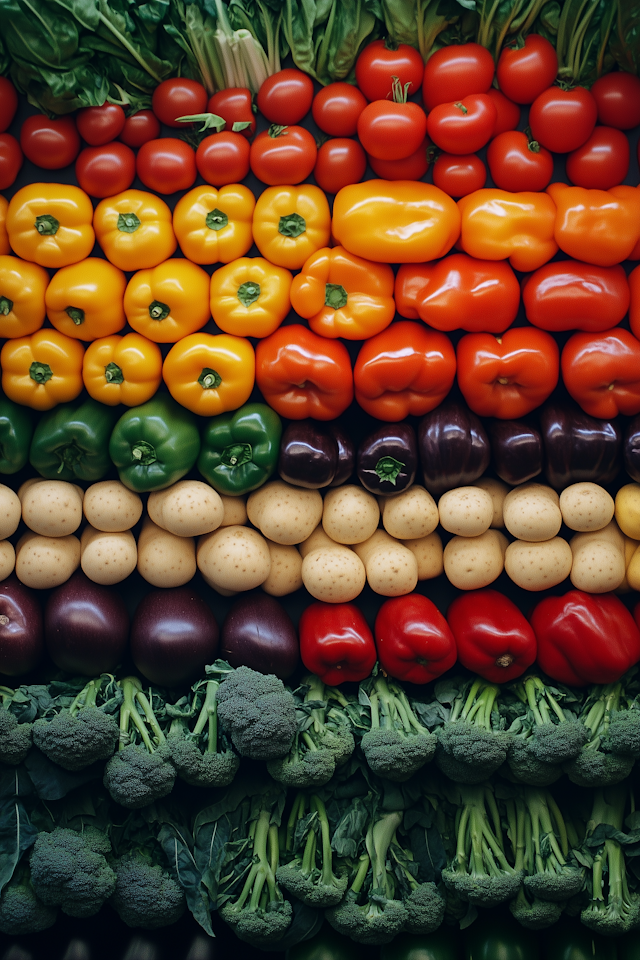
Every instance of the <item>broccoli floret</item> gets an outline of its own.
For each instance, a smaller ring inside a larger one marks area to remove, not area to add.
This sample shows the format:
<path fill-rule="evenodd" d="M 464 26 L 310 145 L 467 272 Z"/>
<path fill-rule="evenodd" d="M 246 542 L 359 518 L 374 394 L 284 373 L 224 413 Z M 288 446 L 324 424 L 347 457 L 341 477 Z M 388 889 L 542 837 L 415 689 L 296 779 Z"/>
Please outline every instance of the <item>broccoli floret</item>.
<path fill-rule="evenodd" d="M 406 781 L 434 757 L 437 737 L 419 722 L 405 692 L 400 685 L 390 678 L 379 674 L 361 685 L 361 689 L 368 699 L 371 727 L 361 738 L 361 747 L 370 768 L 376 775 L 398 782 Z"/>
<path fill-rule="evenodd" d="M 640 709 L 636 702 L 627 697 L 624 687 L 624 682 L 592 687 L 584 703 L 581 718 L 589 733 L 589 739 L 576 758 L 566 764 L 564 768 L 572 782 L 585 787 L 602 787 L 619 783 L 629 775 L 633 767 L 634 761 L 640 754 L 637 749 L 640 745 Z"/>
<path fill-rule="evenodd" d="M 171 758 L 179 777 L 191 785 L 206 787 L 225 787 L 231 783 L 240 765 L 240 759 L 233 751 L 225 736 L 219 734 L 217 712 L 217 692 L 220 685 L 219 681 L 211 679 L 197 685 L 194 689 L 193 714 L 197 713 L 202 690 L 204 690 L 204 698 L 192 731 L 184 717 L 177 717 L 172 721 L 167 740 L 171 753 Z"/>
<path fill-rule="evenodd" d="M 25 759 L 31 748 L 33 725 L 29 723 L 19 723 L 14 714 L 3 706 L 0 709 L 0 762 L 13 766 L 17 766 Z"/>
<path fill-rule="evenodd" d="M 293 855 L 291 860 L 278 868 L 276 878 L 282 887 L 307 905 L 316 908 L 327 908 L 337 905 L 343 898 L 348 882 L 348 877 L 336 877 L 333 871 L 330 828 L 324 803 L 317 795 L 309 797 L 309 811 L 307 811 L 307 796 L 301 793 L 296 796 L 287 825 L 284 855 Z"/>
<path fill-rule="evenodd" d="M 36 720 L 33 729 L 33 739 L 36 746 L 51 760 L 68 771 L 78 771 L 100 760 L 105 760 L 112 756 L 116 748 L 119 734 L 117 721 L 114 716 L 97 706 L 97 700 L 104 680 L 112 679 L 105 676 L 90 681 L 77 695 L 69 708 L 63 708 Z"/>
<path fill-rule="evenodd" d="M 546 929 L 554 924 L 559 920 L 564 908 L 564 904 L 560 902 L 552 902 L 548 900 L 541 900 L 536 898 L 528 899 L 523 888 L 521 888 L 516 898 L 510 902 L 509 907 L 511 914 L 524 928 L 534 931 Z"/>
<path fill-rule="evenodd" d="M 38 933 L 50 928 L 55 922 L 57 917 L 57 909 L 41 902 L 36 895 L 30 880 L 30 870 L 24 862 L 14 874 L 11 880 L 3 890 L 0 899 L 0 932 L 9 936 L 19 936 Z"/>
<path fill-rule="evenodd" d="M 407 919 L 403 929 L 405 933 L 420 934 L 427 934 L 435 931 L 442 924 L 446 907 L 446 903 L 434 882 L 419 883 L 403 901 L 407 914 Z"/>
<path fill-rule="evenodd" d="M 119 749 L 106 765 L 103 780 L 104 785 L 116 802 L 129 809 L 138 809 L 169 794 L 175 782 L 176 772 L 171 762 L 171 753 L 162 730 L 149 700 L 143 692 L 140 681 L 133 676 L 120 681 L 123 693 L 123 700 L 120 710 L 120 736 Z M 138 704 L 142 709 L 142 715 L 138 709 Z"/>
<path fill-rule="evenodd" d="M 291 692 L 286 690 L 282 681 L 273 675 L 264 675 L 245 666 L 236 669 L 225 678 L 217 693 L 218 715 L 223 729 L 231 738 L 233 744 L 240 755 L 255 759 L 270 760 L 286 756 L 292 746 L 297 727 L 294 698 Z"/>
<path fill-rule="evenodd" d="M 182 889 L 163 867 L 147 850 L 136 849 L 124 855 L 115 864 L 116 888 L 109 902 L 126 926 L 153 929 L 170 925 L 178 921 L 185 911 L 186 900 Z"/>
<path fill-rule="evenodd" d="M 640 711 L 636 703 L 634 707 L 612 713 L 607 731 L 602 735 L 602 749 L 608 753 L 612 753 L 637 759 L 640 757 Z"/>
<path fill-rule="evenodd" d="M 67 828 L 55 827 L 51 833 L 40 833 L 36 839 L 30 861 L 31 881 L 35 893 L 45 906 L 61 908 L 64 913 L 73 917 L 81 918 L 95 915 L 115 890 L 116 876 L 106 859 L 111 853 L 111 846 L 107 837 L 92 827 L 85 827 L 82 833 Z"/>
<path fill-rule="evenodd" d="M 445 775 L 458 783 L 477 784 L 488 778 L 505 762 L 513 735 L 502 728 L 503 722 L 498 710 L 493 708 L 501 688 L 478 678 L 464 689 L 454 700 L 450 716 L 437 731 L 436 763 Z"/>

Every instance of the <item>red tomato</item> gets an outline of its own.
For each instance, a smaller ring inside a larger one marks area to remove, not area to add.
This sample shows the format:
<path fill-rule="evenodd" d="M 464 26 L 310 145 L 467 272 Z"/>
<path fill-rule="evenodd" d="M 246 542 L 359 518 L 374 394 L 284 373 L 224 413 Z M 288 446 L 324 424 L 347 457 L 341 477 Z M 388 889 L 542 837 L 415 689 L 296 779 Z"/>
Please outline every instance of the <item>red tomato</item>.
<path fill-rule="evenodd" d="M 367 104 L 367 100 L 358 88 L 346 82 L 334 82 L 323 88 L 315 95 L 312 106 L 312 116 L 319 129 L 326 133 L 336 137 L 350 137 L 356 134 L 358 117 Z"/>
<path fill-rule="evenodd" d="M 622 183 L 628 173 L 630 158 L 629 142 L 626 135 L 620 130 L 613 127 L 597 126 L 587 141 L 580 147 L 568 155 L 566 162 L 566 173 L 572 183 L 581 187 L 605 190 Z"/>
<path fill-rule="evenodd" d="M 492 133 L 492 138 L 503 132 L 516 129 L 519 123 L 521 111 L 518 105 L 510 100 L 500 91 L 492 87 L 488 90 L 486 94 L 493 102 L 497 111 L 497 116 Z"/>
<path fill-rule="evenodd" d="M 493 182 L 498 188 L 512 192 L 531 191 L 542 191 L 549 185 L 553 174 L 553 158 L 550 152 L 535 141 L 530 141 L 525 132 L 515 130 L 502 133 L 492 140 L 487 151 L 487 161 Z"/>
<path fill-rule="evenodd" d="M 424 66 L 420 53 L 414 48 L 406 44 L 399 44 L 397 49 L 391 49 L 385 40 L 377 40 L 366 45 L 356 60 L 355 73 L 357 85 L 368 100 L 383 100 L 391 96 L 393 77 L 397 77 L 402 87 L 409 83 L 409 95 L 417 93 L 423 80 Z"/>
<path fill-rule="evenodd" d="M 119 138 L 122 141 L 128 146 L 136 149 L 151 140 L 158 138 L 161 130 L 159 121 L 155 115 L 151 110 L 142 110 L 127 118 Z"/>
<path fill-rule="evenodd" d="M 378 177 L 388 180 L 420 180 L 427 172 L 430 162 L 428 151 L 431 144 L 426 137 L 416 151 L 409 156 L 399 160 L 383 160 L 370 156 L 368 158 L 369 164 Z"/>
<path fill-rule="evenodd" d="M 105 144 L 118 137 L 122 132 L 126 119 L 124 111 L 120 105 L 105 102 L 102 106 L 94 106 L 81 109 L 76 116 L 76 123 L 78 131 L 85 142 L 92 146 L 99 146 Z"/>
<path fill-rule="evenodd" d="M 427 127 L 427 118 L 421 107 L 412 102 L 399 103 L 387 100 L 377 100 L 367 105 L 358 118 L 357 129 L 359 140 L 367 153 L 381 160 L 399 160 L 408 157 L 418 149 L 425 138 Z"/>
<path fill-rule="evenodd" d="M 101 198 L 111 197 L 128 189 L 134 180 L 136 169 L 136 159 L 132 150 L 126 145 L 116 141 L 99 147 L 89 147 L 82 150 L 77 158 L 75 167 L 76 177 L 81 188 L 92 197 Z"/>
<path fill-rule="evenodd" d="M 557 76 L 558 64 L 556 52 L 552 44 L 545 38 L 537 34 L 530 34 L 525 38 L 524 47 L 519 48 L 507 47 L 503 48 L 498 61 L 496 73 L 500 88 L 507 97 L 519 104 L 530 104 L 553 83 Z"/>
<path fill-rule="evenodd" d="M 432 109 L 427 118 L 427 133 L 436 145 L 446 152 L 454 154 L 468 154 L 476 152 L 488 142 L 495 124 L 497 112 L 492 100 L 484 94 L 474 94 L 466 97 L 461 101 L 440 104 Z"/>
<path fill-rule="evenodd" d="M 248 139 L 254 135 L 256 127 L 256 119 L 253 110 L 252 95 L 250 89 L 238 87 L 239 88 L 229 88 L 216 92 L 208 101 L 207 111 L 223 118 L 226 122 L 226 129 L 240 133 Z M 240 130 L 232 129 L 236 123 L 241 124 L 247 123 L 250 125 Z"/>
<path fill-rule="evenodd" d="M 239 133 L 223 131 L 206 137 L 200 144 L 196 152 L 196 164 L 198 171 L 206 182 L 218 187 L 234 183 L 238 183 L 246 177 L 250 168 L 249 160 L 250 152 L 250 146 L 247 139 Z"/>
<path fill-rule="evenodd" d="M 471 94 L 486 93 L 491 86 L 495 71 L 493 58 L 487 49 L 476 42 L 444 47 L 434 53 L 427 62 L 424 72 L 423 87 L 423 99 L 426 110 L 430 110 L 437 105 L 460 100 Z"/>
<path fill-rule="evenodd" d="M 545 90 L 532 103 L 529 114 L 529 123 L 534 139 L 543 146 L 555 153 L 567 153 L 577 149 L 589 138 L 594 129 L 597 117 L 597 109 L 595 99 L 588 90 L 580 86 L 567 90 L 554 86 Z"/>
<path fill-rule="evenodd" d="M 12 122 L 18 107 L 18 97 L 16 89 L 12 82 L 7 77 L 0 77 L 0 133 L 6 131 Z"/>
<path fill-rule="evenodd" d="M 136 159 L 137 175 L 145 186 L 159 194 L 168 194 L 190 188 L 195 181 L 197 173 L 195 153 L 189 145 L 180 139 L 166 137 L 146 142 L 140 149 Z"/>
<path fill-rule="evenodd" d="M 52 121 L 44 115 L 35 115 L 25 118 L 20 133 L 20 145 L 25 156 L 34 164 L 44 169 L 61 169 L 73 163 L 80 149 L 81 143 L 73 118 L 66 116 Z"/>
<path fill-rule="evenodd" d="M 199 82 L 183 77 L 164 80 L 155 88 L 152 98 L 152 110 L 160 122 L 170 127 L 177 128 L 183 127 L 184 123 L 176 119 L 181 116 L 199 114 L 206 112 L 208 98 L 205 88 Z"/>
<path fill-rule="evenodd" d="M 287 68 L 267 78 L 261 86 L 256 99 L 258 108 L 270 123 L 285 125 L 297 124 L 311 109 L 314 94 L 313 83 L 308 75 L 297 69 Z"/>
<path fill-rule="evenodd" d="M 443 153 L 435 161 L 432 173 L 434 185 L 453 198 L 460 198 L 484 187 L 486 180 L 486 168 L 484 163 L 476 154 L 462 155 L 454 155 Z"/>
<path fill-rule="evenodd" d="M 318 149 L 317 157 L 313 173 L 318 186 L 327 193 L 334 194 L 343 187 L 351 184 L 360 182 L 366 170 L 367 159 L 364 151 L 357 141 L 346 138 L 336 138 L 327 141 Z"/>
<path fill-rule="evenodd" d="M 296 184 L 306 179 L 312 172 L 316 163 L 317 151 L 315 140 L 309 131 L 299 126 L 278 127 L 272 126 L 255 137 L 250 149 L 250 167 L 257 178 L 269 185 Z"/>
<path fill-rule="evenodd" d="M 633 74 L 621 70 L 601 76 L 591 87 L 591 92 L 596 102 L 599 123 L 622 130 L 628 130 L 640 124 L 640 78 Z"/>
<path fill-rule="evenodd" d="M 0 135 L 0 190 L 6 189 L 13 184 L 19 172 L 23 162 L 23 154 L 17 139 L 7 132 Z"/>

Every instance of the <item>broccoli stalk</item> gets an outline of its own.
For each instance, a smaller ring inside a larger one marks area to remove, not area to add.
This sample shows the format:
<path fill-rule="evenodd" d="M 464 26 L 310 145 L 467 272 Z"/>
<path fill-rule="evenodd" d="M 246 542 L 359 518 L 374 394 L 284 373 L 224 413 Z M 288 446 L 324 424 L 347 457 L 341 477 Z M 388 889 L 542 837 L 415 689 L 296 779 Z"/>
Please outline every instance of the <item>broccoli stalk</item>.
<path fill-rule="evenodd" d="M 0 932 L 8 936 L 19 936 L 38 933 L 50 928 L 55 922 L 57 918 L 57 909 L 51 906 L 47 906 L 40 901 L 36 895 L 30 880 L 30 870 L 24 861 L 4 888 L 0 897 Z"/>
<path fill-rule="evenodd" d="M 17 692 L 4 686 L 0 686 L 0 697 L 2 702 L 0 708 L 0 762 L 13 766 L 18 766 L 25 759 L 31 748 L 33 725 L 29 722 L 20 722 L 10 708 Z"/>
<path fill-rule="evenodd" d="M 200 691 L 204 686 L 205 694 L 203 702 L 193 729 L 189 730 L 187 719 L 182 716 L 174 717 L 169 730 L 168 739 L 172 762 L 180 778 L 191 785 L 206 787 L 224 787 L 231 783 L 239 767 L 240 759 L 231 749 L 229 743 L 224 735 L 219 735 L 217 711 L 217 694 L 220 684 L 218 680 L 210 679 L 196 688 L 193 705 L 196 710 Z"/>
<path fill-rule="evenodd" d="M 450 716 L 438 730 L 436 761 L 442 772 L 451 779 L 459 783 L 476 784 L 482 782 L 499 768 L 506 759 L 512 735 L 503 728 L 504 724 L 495 703 L 501 690 L 498 686 L 478 678 L 473 682 L 468 684 L 454 700 Z"/>
<path fill-rule="evenodd" d="M 571 780 L 579 786 L 600 787 L 616 784 L 625 779 L 631 772 L 635 758 L 640 757 L 640 711 L 636 702 L 626 697 L 623 681 L 608 685 L 593 687 L 585 702 L 582 713 L 582 720 L 590 735 L 589 739 L 577 757 L 565 765 L 565 770 Z"/>
<path fill-rule="evenodd" d="M 78 693 L 69 707 L 59 709 L 54 706 L 55 713 L 36 719 L 33 728 L 33 739 L 36 746 L 51 760 L 68 771 L 78 771 L 98 761 L 105 760 L 112 756 L 118 742 L 118 725 L 115 717 L 97 705 L 105 679 L 108 683 L 114 679 L 109 675 L 104 675 L 88 682 Z"/>
<path fill-rule="evenodd" d="M 434 756 L 437 737 L 419 722 L 403 688 L 391 678 L 379 674 L 361 685 L 361 690 L 367 700 L 370 711 L 370 728 L 362 737 L 361 746 L 370 769 L 377 775 L 398 782 L 406 781 Z"/>
<path fill-rule="evenodd" d="M 293 857 L 289 862 L 279 867 L 275 878 L 286 890 L 309 906 L 317 908 L 328 908 L 336 905 L 341 901 L 347 887 L 348 877 L 335 877 L 333 869 L 330 828 L 325 806 L 320 797 L 313 795 L 309 798 L 309 810 L 307 814 L 307 796 L 300 792 L 296 797 L 287 824 L 284 853 Z"/>

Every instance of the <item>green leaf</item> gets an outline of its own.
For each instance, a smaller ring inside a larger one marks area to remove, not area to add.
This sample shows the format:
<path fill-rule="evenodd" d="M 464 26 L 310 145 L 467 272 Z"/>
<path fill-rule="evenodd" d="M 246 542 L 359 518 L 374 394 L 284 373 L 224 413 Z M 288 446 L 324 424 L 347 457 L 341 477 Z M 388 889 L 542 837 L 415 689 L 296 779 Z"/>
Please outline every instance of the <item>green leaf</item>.
<path fill-rule="evenodd" d="M 610 51 L 621 69 L 637 74 L 640 72 L 640 2 L 636 0 L 618 0 L 617 6 L 616 17 L 610 43 Z"/>
<path fill-rule="evenodd" d="M 208 892 L 202 881 L 202 876 L 190 847 L 191 838 L 186 835 L 177 824 L 164 823 L 159 831 L 158 838 L 167 859 L 170 871 L 174 878 L 180 885 L 184 891 L 188 906 L 192 915 L 209 936 L 214 936 L 211 924 L 211 909 Z"/>
<path fill-rule="evenodd" d="M 32 824 L 22 802 L 17 798 L 11 799 L 7 798 L 0 805 L 0 892 L 11 879 L 16 868 L 24 852 L 30 848 L 35 841 L 38 831 Z"/>

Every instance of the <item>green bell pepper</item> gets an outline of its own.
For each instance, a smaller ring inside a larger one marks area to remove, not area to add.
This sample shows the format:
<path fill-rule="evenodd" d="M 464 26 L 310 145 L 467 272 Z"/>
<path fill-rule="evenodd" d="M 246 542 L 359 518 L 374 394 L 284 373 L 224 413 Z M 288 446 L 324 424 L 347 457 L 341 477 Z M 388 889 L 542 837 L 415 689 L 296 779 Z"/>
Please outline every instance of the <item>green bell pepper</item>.
<path fill-rule="evenodd" d="M 189 472 L 195 463 L 200 449 L 200 437 L 195 417 L 166 394 L 157 394 L 148 402 L 128 410 L 116 423 L 109 445 L 109 453 L 123 484 L 135 492 L 147 492 L 166 488 L 176 482 Z"/>
<path fill-rule="evenodd" d="M 419 935 L 403 934 L 397 937 L 389 944 L 382 947 L 380 956 L 381 960 L 459 960 L 461 953 L 461 943 L 458 931 L 454 928 L 445 928 L 428 935 Z"/>
<path fill-rule="evenodd" d="M 29 456 L 32 465 L 44 478 L 71 481 L 79 480 L 93 482 L 100 480 L 112 467 L 108 451 L 109 439 L 118 415 L 115 410 L 92 399 L 88 399 L 61 405 L 42 416 L 35 430 Z"/>
<path fill-rule="evenodd" d="M 278 459 L 282 425 L 278 414 L 264 403 L 249 403 L 234 412 L 222 414 L 211 419 L 204 432 L 201 452 L 197 464 L 199 471 L 219 494 L 236 496 L 251 492 L 261 486 L 275 471 Z"/>
<path fill-rule="evenodd" d="M 4 396 L 0 400 L 0 474 L 14 474 L 23 468 L 28 461 L 31 441 L 33 433 L 33 420 L 30 410 L 15 403 Z"/>

